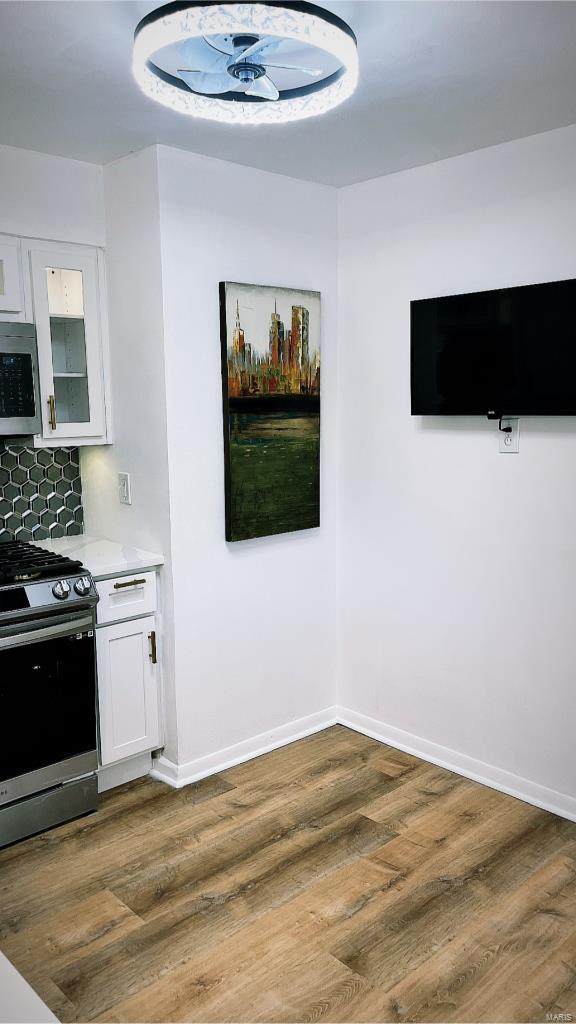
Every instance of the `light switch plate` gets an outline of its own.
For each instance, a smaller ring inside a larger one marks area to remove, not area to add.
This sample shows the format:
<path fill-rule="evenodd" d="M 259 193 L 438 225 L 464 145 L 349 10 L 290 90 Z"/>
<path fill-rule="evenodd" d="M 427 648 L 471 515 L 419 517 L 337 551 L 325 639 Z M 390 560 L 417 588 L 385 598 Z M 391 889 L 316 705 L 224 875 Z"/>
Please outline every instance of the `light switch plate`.
<path fill-rule="evenodd" d="M 131 505 L 131 494 L 130 475 L 127 473 L 118 473 L 118 486 L 120 503 L 124 504 Z"/>
<path fill-rule="evenodd" d="M 499 453 L 519 453 L 519 419 L 516 417 L 503 417 L 501 421 L 502 428 L 510 427 L 512 430 L 499 430 Z"/>

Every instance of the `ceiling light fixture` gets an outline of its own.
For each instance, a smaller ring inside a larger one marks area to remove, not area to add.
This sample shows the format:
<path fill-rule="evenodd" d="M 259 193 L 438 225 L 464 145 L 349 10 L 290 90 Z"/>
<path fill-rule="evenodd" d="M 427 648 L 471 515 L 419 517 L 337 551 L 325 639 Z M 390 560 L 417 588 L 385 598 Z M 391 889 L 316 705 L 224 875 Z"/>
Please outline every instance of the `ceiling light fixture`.
<path fill-rule="evenodd" d="M 257 3 L 223 3 L 218 0 L 201 0 L 197 2 L 173 2 L 157 9 L 142 19 L 136 28 L 133 55 L 133 74 L 143 92 L 156 101 L 181 113 L 230 124 L 281 124 L 323 114 L 343 102 L 354 92 L 358 78 L 357 44 L 354 32 L 341 18 L 311 3 L 273 0 Z"/>

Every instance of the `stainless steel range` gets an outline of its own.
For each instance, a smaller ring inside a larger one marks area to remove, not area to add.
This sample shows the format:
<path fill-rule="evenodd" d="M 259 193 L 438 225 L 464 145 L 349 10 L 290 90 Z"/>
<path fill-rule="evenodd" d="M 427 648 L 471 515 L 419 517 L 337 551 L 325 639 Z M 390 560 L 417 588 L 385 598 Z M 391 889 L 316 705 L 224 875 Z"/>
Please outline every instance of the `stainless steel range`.
<path fill-rule="evenodd" d="M 97 736 L 94 620 L 98 595 L 90 575 L 80 563 L 27 543 L 12 541 L 0 543 L 0 847 L 95 809 L 97 801 Z"/>

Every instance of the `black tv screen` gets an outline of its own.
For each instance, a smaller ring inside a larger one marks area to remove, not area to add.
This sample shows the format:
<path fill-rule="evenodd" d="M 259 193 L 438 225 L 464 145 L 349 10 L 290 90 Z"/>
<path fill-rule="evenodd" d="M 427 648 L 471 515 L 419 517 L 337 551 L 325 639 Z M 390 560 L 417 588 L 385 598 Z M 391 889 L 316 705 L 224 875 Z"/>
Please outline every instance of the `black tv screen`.
<path fill-rule="evenodd" d="M 556 282 L 411 301 L 411 410 L 413 415 L 576 415 L 576 279 Z"/>

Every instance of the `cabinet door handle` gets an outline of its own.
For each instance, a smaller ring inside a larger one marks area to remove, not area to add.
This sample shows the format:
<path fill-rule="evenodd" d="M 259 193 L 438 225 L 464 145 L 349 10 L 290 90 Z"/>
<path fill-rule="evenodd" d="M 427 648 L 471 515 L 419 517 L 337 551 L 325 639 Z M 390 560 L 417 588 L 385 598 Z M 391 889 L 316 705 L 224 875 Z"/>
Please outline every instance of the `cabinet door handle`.
<path fill-rule="evenodd" d="M 57 424 L 55 402 L 55 396 L 51 394 L 48 398 L 49 415 L 50 425 L 51 429 L 55 431 L 57 428 Z"/>
<path fill-rule="evenodd" d="M 118 582 L 113 584 L 113 589 L 118 590 L 134 586 L 145 585 L 146 581 L 145 579 L 133 579 L 126 582 Z"/>
<path fill-rule="evenodd" d="M 149 646 L 150 644 L 149 657 L 153 665 L 157 664 L 157 654 L 156 635 L 156 631 L 154 630 L 148 634 Z"/>

